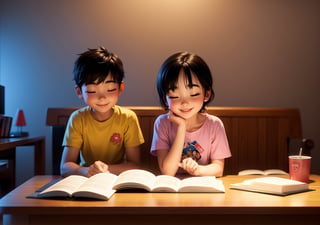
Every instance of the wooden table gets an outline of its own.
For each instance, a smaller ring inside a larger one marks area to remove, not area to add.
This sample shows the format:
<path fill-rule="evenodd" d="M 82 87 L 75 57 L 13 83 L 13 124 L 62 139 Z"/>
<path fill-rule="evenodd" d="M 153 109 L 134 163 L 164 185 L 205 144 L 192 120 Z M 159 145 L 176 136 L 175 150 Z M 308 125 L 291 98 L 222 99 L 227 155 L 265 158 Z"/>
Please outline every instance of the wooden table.
<path fill-rule="evenodd" d="M 312 175 L 310 186 L 314 191 L 290 195 L 283 197 L 229 189 L 231 183 L 235 183 L 255 176 L 230 176 L 221 177 L 226 187 L 226 193 L 115 193 L 109 201 L 101 201 L 32 199 L 25 197 L 52 180 L 53 176 L 36 176 L 14 190 L 0 200 L 0 206 L 3 214 L 4 224 L 99 224 L 160 224 L 164 225 L 171 224 L 273 224 L 319 224 L 320 218 L 320 175 Z"/>
<path fill-rule="evenodd" d="M 0 138 L 0 159 L 5 159 L 9 161 L 8 171 L 4 171 L 4 174 L 9 177 L 7 178 L 9 183 L 4 185 L 6 189 L 11 190 L 15 187 L 15 167 L 16 147 L 21 146 L 27 146 L 31 145 L 34 146 L 34 175 L 45 175 L 45 137 L 41 136 L 42 137 L 32 137 L 10 138 Z M 5 192 L 8 190 L 4 190 Z"/>

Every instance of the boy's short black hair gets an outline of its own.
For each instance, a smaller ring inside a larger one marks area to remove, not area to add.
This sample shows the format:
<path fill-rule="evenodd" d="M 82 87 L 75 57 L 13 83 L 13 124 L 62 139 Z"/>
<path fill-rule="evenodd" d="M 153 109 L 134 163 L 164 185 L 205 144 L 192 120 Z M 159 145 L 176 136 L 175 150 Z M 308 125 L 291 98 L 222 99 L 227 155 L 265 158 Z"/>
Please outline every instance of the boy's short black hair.
<path fill-rule="evenodd" d="M 96 49 L 88 49 L 88 51 L 81 53 L 79 57 L 75 62 L 73 72 L 74 76 L 74 80 L 77 86 L 81 88 L 83 84 L 93 84 L 97 80 L 99 84 L 104 81 L 109 74 L 111 74 L 112 78 L 120 85 L 123 80 L 124 76 L 123 64 L 120 58 L 116 55 L 109 51 L 103 47 L 100 47 Z"/>
<path fill-rule="evenodd" d="M 192 79 L 191 72 L 195 75 L 201 84 L 205 91 L 211 91 L 211 95 L 208 101 L 204 102 L 201 111 L 203 111 L 208 103 L 214 99 L 215 94 L 213 88 L 213 80 L 211 72 L 208 66 L 204 60 L 199 56 L 195 54 L 187 52 L 179 52 L 172 55 L 165 60 L 159 70 L 157 80 L 157 88 L 161 105 L 167 110 L 168 106 L 166 100 L 166 96 L 169 91 L 175 89 L 179 76 L 180 71 L 183 70 L 187 81 L 190 86 L 192 83 Z"/>

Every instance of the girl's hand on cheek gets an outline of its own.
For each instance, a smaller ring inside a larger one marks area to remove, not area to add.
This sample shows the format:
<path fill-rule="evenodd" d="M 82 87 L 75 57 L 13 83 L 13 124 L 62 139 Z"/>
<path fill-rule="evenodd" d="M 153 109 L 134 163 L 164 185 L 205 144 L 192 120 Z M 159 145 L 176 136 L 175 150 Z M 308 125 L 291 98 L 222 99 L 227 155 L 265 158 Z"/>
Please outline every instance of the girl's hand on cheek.
<path fill-rule="evenodd" d="M 169 115 L 169 120 L 174 123 L 178 125 L 178 126 L 181 125 L 185 125 L 186 123 L 185 119 L 179 116 L 170 110 Z"/>

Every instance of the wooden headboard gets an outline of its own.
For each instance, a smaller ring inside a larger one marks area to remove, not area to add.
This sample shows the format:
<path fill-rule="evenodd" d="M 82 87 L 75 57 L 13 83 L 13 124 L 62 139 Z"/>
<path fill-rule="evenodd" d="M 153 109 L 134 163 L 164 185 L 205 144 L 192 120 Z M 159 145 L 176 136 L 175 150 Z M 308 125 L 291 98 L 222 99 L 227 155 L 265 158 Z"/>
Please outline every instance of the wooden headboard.
<path fill-rule="evenodd" d="M 299 109 L 277 108 L 234 107 L 207 107 L 208 113 L 218 116 L 223 122 L 225 127 L 230 147 L 232 154 L 231 158 L 226 159 L 225 166 L 224 175 L 237 174 L 240 170 L 253 168 L 262 169 L 278 168 L 283 170 L 288 171 L 288 138 L 302 138 L 302 130 Z M 159 172 L 156 158 L 149 153 L 153 131 L 153 124 L 156 117 L 165 112 L 161 107 L 150 106 L 125 106 L 136 112 L 146 142 L 142 146 L 141 162 L 143 163 L 142 167 L 155 173 Z M 62 150 L 61 144 L 66 124 L 70 114 L 78 108 L 49 108 L 47 111 L 47 125 L 52 127 L 52 146 L 53 174 L 59 174 L 60 161 Z"/>

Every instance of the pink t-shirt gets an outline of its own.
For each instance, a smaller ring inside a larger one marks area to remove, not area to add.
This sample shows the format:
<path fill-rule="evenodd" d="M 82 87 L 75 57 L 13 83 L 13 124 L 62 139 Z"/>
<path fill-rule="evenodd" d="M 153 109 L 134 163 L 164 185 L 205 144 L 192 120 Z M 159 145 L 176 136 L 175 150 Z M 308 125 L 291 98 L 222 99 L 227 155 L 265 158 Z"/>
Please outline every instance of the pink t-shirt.
<path fill-rule="evenodd" d="M 193 132 L 187 132 L 185 140 L 185 146 L 182 152 L 182 158 L 187 157 L 191 157 L 197 161 L 201 165 L 206 165 L 212 162 L 210 160 L 218 159 L 222 159 L 226 158 L 231 157 L 231 154 L 225 130 L 224 126 L 221 120 L 217 117 L 206 113 L 206 119 L 202 127 L 197 130 Z M 161 114 L 156 120 L 154 126 L 154 130 L 152 143 L 150 153 L 156 156 L 156 150 L 160 149 L 163 150 L 169 150 L 173 142 L 177 132 L 177 127 L 175 123 L 170 122 L 168 118 L 168 114 Z"/>

